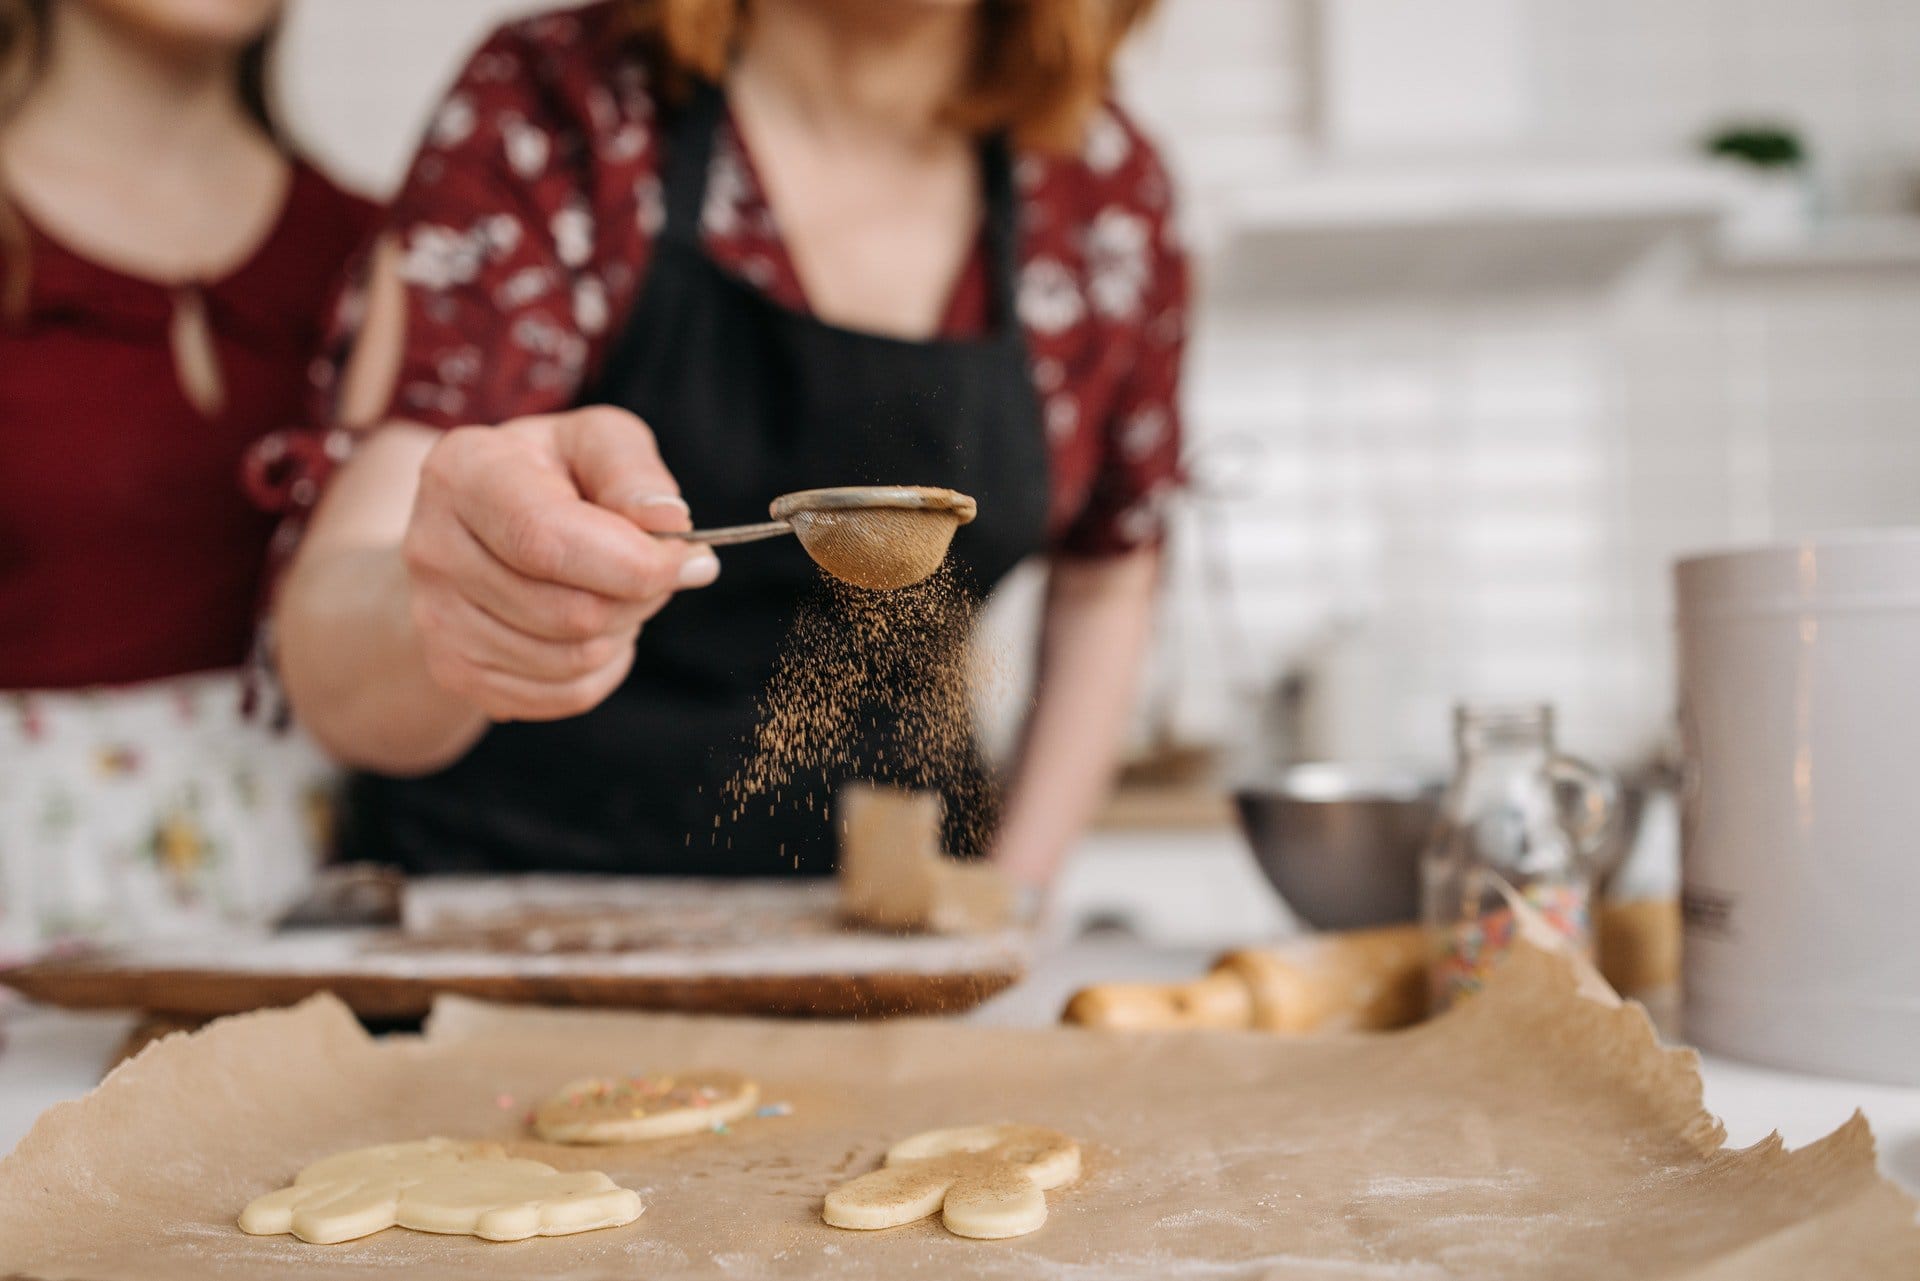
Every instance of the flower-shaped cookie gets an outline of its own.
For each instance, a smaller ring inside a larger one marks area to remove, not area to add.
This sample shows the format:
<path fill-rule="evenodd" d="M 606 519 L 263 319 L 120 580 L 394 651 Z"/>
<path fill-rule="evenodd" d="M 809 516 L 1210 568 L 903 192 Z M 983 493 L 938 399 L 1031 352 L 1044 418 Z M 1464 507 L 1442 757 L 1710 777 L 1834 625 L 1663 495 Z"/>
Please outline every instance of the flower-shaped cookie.
<path fill-rule="evenodd" d="M 499 1144 L 431 1138 L 420 1141 L 362 1148 L 327 1157 L 300 1171 L 292 1185 L 254 1200 L 241 1214 L 238 1225 L 249 1234 L 266 1235 L 289 1232 L 308 1243 L 329 1244 L 361 1237 L 396 1225 L 429 1232 L 470 1235 L 493 1241 L 519 1240 L 538 1235 L 562 1235 L 631 1223 L 645 1209 L 637 1194 L 595 1171 L 564 1173 L 537 1161 L 509 1157 Z"/>
<path fill-rule="evenodd" d="M 941 1212 L 945 1227 L 957 1235 L 987 1239 L 1017 1236 L 1034 1231 L 1047 1220 L 1046 1190 L 1064 1186 L 1079 1176 L 1081 1165 L 1079 1147 L 1070 1137 L 1056 1131 L 1028 1125 L 1000 1124 L 936 1130 L 916 1135 L 891 1147 L 881 1168 L 834 1189 L 826 1198 L 822 1216 L 829 1225 L 854 1229 L 879 1229 L 897 1226 Z"/>
<path fill-rule="evenodd" d="M 723 1128 L 753 1110 L 759 1098 L 757 1083 L 736 1073 L 706 1070 L 659 1076 L 585 1079 L 565 1085 L 536 1110 L 531 1124 L 540 1137 L 556 1143 L 613 1144 L 692 1134 Z"/>

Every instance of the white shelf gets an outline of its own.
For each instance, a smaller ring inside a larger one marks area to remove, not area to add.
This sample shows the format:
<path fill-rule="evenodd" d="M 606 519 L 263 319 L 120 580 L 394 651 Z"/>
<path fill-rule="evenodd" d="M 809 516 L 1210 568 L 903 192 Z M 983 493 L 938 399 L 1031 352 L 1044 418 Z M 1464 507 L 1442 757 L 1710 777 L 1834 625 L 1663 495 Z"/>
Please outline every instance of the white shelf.
<path fill-rule="evenodd" d="M 1804 240 L 1774 244 L 1745 244 L 1725 241 L 1717 247 L 1711 266 L 1717 274 L 1767 276 L 1825 273 L 1878 273 L 1892 271 L 1920 271 L 1920 216 L 1846 219 L 1822 225 Z"/>
<path fill-rule="evenodd" d="M 1442 164 L 1333 162 L 1307 166 L 1284 178 L 1222 193 L 1216 208 L 1219 253 L 1214 287 L 1244 297 L 1358 295 L 1461 289 L 1543 289 L 1604 286 L 1658 245 L 1678 236 L 1703 236 L 1720 222 L 1738 199 L 1740 187 L 1722 168 L 1700 161 L 1547 160 L 1504 157 Z"/>
<path fill-rule="evenodd" d="M 1244 230 L 1270 234 L 1331 229 L 1401 230 L 1420 227 L 1574 221 L 1711 220 L 1720 217 L 1737 197 L 1739 186 L 1713 165 L 1687 162 L 1558 162 L 1505 160 L 1447 165 L 1328 164 L 1306 168 L 1289 179 L 1240 191 L 1227 205 L 1227 220 Z"/>

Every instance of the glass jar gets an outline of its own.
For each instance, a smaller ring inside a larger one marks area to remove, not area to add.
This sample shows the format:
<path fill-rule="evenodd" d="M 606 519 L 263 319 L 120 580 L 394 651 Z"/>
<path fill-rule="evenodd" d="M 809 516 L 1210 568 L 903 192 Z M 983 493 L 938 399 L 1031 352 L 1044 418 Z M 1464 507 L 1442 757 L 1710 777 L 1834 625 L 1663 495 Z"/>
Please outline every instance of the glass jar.
<path fill-rule="evenodd" d="M 1432 1010 L 1438 1012 L 1462 995 L 1476 990 L 1516 933 L 1513 911 L 1503 890 L 1510 890 L 1590 958 L 1593 945 L 1592 924 L 1599 856 L 1606 846 L 1616 806 L 1616 787 L 1605 771 L 1555 751 L 1552 708 L 1545 705 L 1461 707 L 1455 708 L 1456 773 L 1442 802 L 1440 816 L 1422 858 L 1422 910 L 1433 948 L 1430 970 Z"/>

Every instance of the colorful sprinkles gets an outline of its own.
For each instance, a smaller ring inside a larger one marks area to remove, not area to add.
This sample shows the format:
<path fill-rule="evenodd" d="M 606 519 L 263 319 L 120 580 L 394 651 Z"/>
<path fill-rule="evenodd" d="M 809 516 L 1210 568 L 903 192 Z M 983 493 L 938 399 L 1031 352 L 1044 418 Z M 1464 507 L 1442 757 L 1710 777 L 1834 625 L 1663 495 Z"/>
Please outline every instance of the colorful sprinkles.
<path fill-rule="evenodd" d="M 677 1107 L 710 1112 L 705 1130 L 719 1136 L 734 1132 L 727 1119 L 712 1115 L 710 1111 L 737 1100 L 737 1090 L 701 1082 L 697 1076 L 690 1079 L 636 1073 L 625 1077 L 578 1083 L 557 1101 L 576 1108 L 600 1108 L 638 1121 Z M 745 1115 L 761 1119 L 792 1116 L 794 1108 L 790 1102 L 776 1101 L 761 1105 Z M 539 1107 L 525 1111 L 526 1124 L 537 1129 L 544 1112 Z M 496 1097 L 496 1104 L 503 1110 L 515 1108 L 514 1096 L 503 1092 Z"/>

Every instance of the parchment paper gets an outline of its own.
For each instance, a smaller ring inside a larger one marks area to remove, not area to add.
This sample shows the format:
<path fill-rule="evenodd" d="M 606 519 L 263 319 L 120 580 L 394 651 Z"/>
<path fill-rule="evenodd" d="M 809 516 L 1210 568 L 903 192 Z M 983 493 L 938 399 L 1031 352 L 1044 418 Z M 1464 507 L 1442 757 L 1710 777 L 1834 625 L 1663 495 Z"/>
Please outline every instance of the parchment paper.
<path fill-rule="evenodd" d="M 1229 1278 L 1610 1278 L 1748 1281 L 1920 1277 L 1915 1203 L 1877 1175 L 1863 1119 L 1795 1153 L 1773 1141 L 1721 1152 L 1722 1128 L 1703 1112 L 1693 1056 L 1659 1048 L 1641 1011 L 1579 997 L 1564 961 L 1521 948 L 1477 1001 L 1406 1033 L 1295 1040 L 1243 1033 L 1116 1034 L 1075 1029 L 1005 1030 L 940 1024 L 824 1025 L 441 1005 L 424 1037 L 373 1041 L 330 999 L 232 1019 L 153 1045 L 83 1100 L 53 1108 L 0 1167 L 0 1273 L 92 1281 L 365 1276 L 600 1278 L 760 1277 Z M 601 1168 L 644 1194 L 648 1211 L 626 1228 L 505 1245 L 394 1230 L 335 1247 L 239 1234 L 236 1212 L 313 1159 L 347 1147 L 433 1135 L 497 1138 L 556 1166 Z M 1086 1177 L 1051 1197 L 1053 1217 L 1039 1233 L 1002 1243 L 955 1239 L 931 1221 L 882 1233 L 841 1232 L 818 1221 L 825 1190 L 872 1167 L 889 1142 L 929 1126 L 1023 1120 L 1068 1130 L 1087 1145 Z M 518 1138 L 526 1106 L 572 1076 L 698 1066 L 732 1067 L 760 1077 L 766 1100 L 791 1102 L 791 1116 L 740 1121 L 730 1132 L 644 1145 L 574 1151 Z"/>

